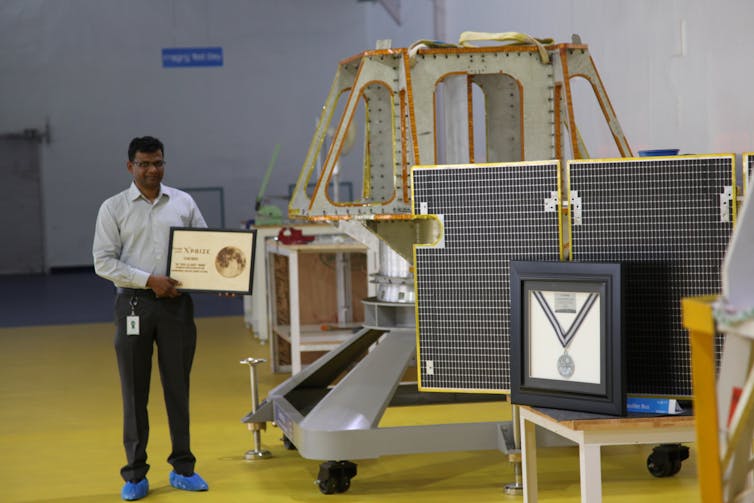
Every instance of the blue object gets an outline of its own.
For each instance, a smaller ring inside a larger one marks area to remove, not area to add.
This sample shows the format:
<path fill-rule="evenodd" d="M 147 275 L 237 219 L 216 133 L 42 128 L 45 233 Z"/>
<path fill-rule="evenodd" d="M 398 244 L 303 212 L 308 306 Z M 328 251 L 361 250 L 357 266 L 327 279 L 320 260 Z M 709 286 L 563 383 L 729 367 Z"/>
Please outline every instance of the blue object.
<path fill-rule="evenodd" d="M 627 412 L 648 413 L 670 415 L 681 414 L 683 410 L 675 399 L 655 398 L 649 398 L 627 397 Z"/>
<path fill-rule="evenodd" d="M 121 496 L 123 500 L 130 501 L 138 500 L 145 497 L 147 495 L 149 488 L 148 480 L 146 478 L 142 478 L 139 482 L 132 482 L 130 481 L 126 482 L 121 491 Z"/>
<path fill-rule="evenodd" d="M 642 150 L 638 151 L 639 156 L 642 157 L 670 156 L 678 155 L 680 149 L 656 149 L 652 150 Z"/>
<path fill-rule="evenodd" d="M 190 491 L 208 491 L 208 484 L 196 473 L 190 476 L 185 476 L 178 474 L 174 471 L 172 471 L 169 477 L 169 481 L 171 486 L 178 489 Z"/>
<path fill-rule="evenodd" d="M 162 48 L 162 65 L 164 68 L 185 67 L 202 67 L 223 66 L 223 51 L 222 47 L 195 47 L 191 48 Z"/>

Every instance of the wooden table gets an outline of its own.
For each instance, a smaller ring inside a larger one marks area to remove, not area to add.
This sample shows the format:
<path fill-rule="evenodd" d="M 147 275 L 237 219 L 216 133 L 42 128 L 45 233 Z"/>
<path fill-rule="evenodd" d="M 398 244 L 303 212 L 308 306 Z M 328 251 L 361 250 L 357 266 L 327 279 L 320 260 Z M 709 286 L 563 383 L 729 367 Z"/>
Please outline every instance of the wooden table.
<path fill-rule="evenodd" d="M 278 349 L 275 337 L 279 337 L 290 344 L 291 360 L 290 371 L 294 374 L 303 369 L 302 353 L 328 351 L 338 346 L 353 334 L 353 327 L 363 322 L 363 315 L 348 323 L 339 322 L 333 313 L 330 319 L 318 319 L 316 324 L 302 318 L 302 310 L 307 304 L 327 302 L 334 313 L 338 308 L 336 295 L 346 295 L 341 290 L 351 291 L 350 286 L 339 289 L 332 278 L 328 279 L 319 276 L 315 270 L 300 269 L 300 261 L 305 255 L 320 254 L 367 254 L 367 263 L 370 259 L 367 246 L 344 235 L 321 235 L 311 243 L 286 245 L 279 242 L 268 240 L 266 244 L 267 262 L 267 277 L 268 295 L 275 299 L 280 285 L 276 285 L 274 270 L 274 255 L 288 257 L 288 274 L 285 291 L 289 308 L 289 319 L 287 323 L 279 323 L 277 303 L 273 299 L 269 304 L 268 322 L 270 335 L 272 339 L 271 354 L 273 372 L 289 370 L 278 363 Z M 304 279 L 320 287 L 310 291 L 301 291 L 300 284 Z M 360 281 L 365 284 L 367 280 L 365 271 Z M 343 281 L 347 284 L 351 284 L 350 278 Z M 366 291 L 359 299 L 365 297 Z M 327 312 L 320 315 L 325 317 Z"/>
<path fill-rule="evenodd" d="M 520 419 L 524 489 L 524 502 L 537 502 L 537 452 L 535 426 L 539 426 L 578 444 L 579 449 L 580 471 L 581 502 L 595 503 L 602 501 L 601 453 L 600 447 L 608 445 L 657 444 L 691 442 L 695 440 L 694 416 L 665 416 L 616 418 L 592 415 L 597 418 L 583 419 L 591 415 L 524 406 L 520 406 Z"/>
<path fill-rule="evenodd" d="M 291 227 L 292 223 L 287 225 L 256 225 L 252 227 L 257 231 L 255 246 L 255 267 L 253 273 L 253 285 L 252 294 L 244 297 L 244 321 L 247 327 L 251 328 L 255 337 L 262 342 L 268 341 L 270 337 L 268 322 L 268 302 L 269 296 L 266 279 L 268 254 L 266 248 L 267 240 L 278 236 L 279 232 L 286 227 Z M 336 234 L 337 230 L 330 224 L 303 224 L 297 223 L 293 226 L 307 235 Z"/>

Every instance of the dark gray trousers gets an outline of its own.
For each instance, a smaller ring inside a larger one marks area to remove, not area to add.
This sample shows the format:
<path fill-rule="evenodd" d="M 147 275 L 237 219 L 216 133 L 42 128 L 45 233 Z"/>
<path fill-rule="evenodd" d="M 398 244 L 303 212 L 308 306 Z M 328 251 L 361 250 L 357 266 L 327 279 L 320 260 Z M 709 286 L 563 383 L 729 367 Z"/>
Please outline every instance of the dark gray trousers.
<path fill-rule="evenodd" d="M 193 316 L 193 300 L 185 293 L 176 298 L 156 298 L 150 290 L 136 295 L 118 292 L 115 303 L 115 317 L 116 323 L 115 348 L 120 376 L 123 405 L 123 440 L 127 461 L 121 470 L 121 475 L 125 481 L 142 479 L 149 470 L 146 451 L 149 434 L 149 420 L 147 411 L 152 367 L 153 348 L 157 347 L 158 363 L 171 436 L 172 448 L 168 461 L 178 474 L 192 475 L 196 459 L 190 449 L 189 412 L 189 380 L 196 344 L 196 328 Z M 126 317 L 131 314 L 131 302 L 135 302 L 134 313 L 139 316 L 140 335 L 126 335 Z"/>

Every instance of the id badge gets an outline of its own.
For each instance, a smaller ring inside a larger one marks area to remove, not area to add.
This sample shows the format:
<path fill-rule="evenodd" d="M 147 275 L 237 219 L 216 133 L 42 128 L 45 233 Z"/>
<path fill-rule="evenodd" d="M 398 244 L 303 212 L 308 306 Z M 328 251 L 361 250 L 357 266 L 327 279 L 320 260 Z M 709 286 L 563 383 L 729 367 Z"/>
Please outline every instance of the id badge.
<path fill-rule="evenodd" d="M 139 316 L 135 315 L 130 315 L 126 317 L 126 335 L 139 335 Z"/>

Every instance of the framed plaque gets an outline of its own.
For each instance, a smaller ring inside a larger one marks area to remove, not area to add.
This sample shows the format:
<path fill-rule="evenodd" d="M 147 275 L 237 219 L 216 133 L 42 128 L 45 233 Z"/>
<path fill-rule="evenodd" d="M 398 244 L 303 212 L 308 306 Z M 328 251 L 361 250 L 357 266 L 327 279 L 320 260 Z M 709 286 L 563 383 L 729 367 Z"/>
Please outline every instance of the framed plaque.
<path fill-rule="evenodd" d="M 180 282 L 179 290 L 190 292 L 215 292 L 245 294 L 251 294 L 253 276 L 256 230 L 231 230 L 171 227 L 168 261 L 168 276 Z"/>
<path fill-rule="evenodd" d="M 621 302 L 621 265 L 616 263 L 542 262 L 510 261 L 511 313 L 511 403 L 624 416 L 626 412 L 626 397 L 623 358 Z"/>

